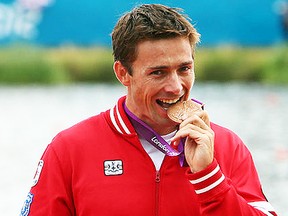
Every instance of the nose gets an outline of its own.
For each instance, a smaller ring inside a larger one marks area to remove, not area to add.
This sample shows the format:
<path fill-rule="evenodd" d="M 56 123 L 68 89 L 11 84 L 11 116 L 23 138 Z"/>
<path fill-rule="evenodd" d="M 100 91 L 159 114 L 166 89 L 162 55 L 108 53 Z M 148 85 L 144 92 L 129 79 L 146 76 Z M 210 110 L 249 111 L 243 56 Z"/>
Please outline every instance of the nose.
<path fill-rule="evenodd" d="M 181 77 L 179 76 L 177 72 L 173 72 L 167 76 L 166 84 L 165 87 L 165 91 L 169 93 L 173 93 L 173 94 L 177 95 L 181 94 L 182 90 L 183 90 L 182 81 Z"/>

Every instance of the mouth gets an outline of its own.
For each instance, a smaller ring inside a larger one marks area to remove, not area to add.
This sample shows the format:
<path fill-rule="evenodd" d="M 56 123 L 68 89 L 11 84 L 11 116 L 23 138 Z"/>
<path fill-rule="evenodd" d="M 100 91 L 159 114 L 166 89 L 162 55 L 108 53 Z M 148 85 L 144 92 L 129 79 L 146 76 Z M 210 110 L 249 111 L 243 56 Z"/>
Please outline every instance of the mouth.
<path fill-rule="evenodd" d="M 158 99 L 156 100 L 157 104 L 161 106 L 162 108 L 166 110 L 173 105 L 182 100 L 183 96 L 182 94 L 182 96 L 177 98 L 171 99 Z"/>

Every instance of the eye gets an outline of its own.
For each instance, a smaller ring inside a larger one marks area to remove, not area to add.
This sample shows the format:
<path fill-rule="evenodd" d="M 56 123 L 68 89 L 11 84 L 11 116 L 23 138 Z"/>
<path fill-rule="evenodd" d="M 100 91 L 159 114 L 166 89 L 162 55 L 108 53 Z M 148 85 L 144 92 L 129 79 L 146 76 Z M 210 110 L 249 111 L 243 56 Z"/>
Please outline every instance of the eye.
<path fill-rule="evenodd" d="M 184 66 L 180 68 L 179 71 L 182 72 L 190 72 L 191 68 L 190 66 Z"/>
<path fill-rule="evenodd" d="M 158 76 L 163 74 L 164 72 L 160 70 L 156 70 L 154 71 L 153 71 L 149 74 L 154 75 L 158 75 Z"/>

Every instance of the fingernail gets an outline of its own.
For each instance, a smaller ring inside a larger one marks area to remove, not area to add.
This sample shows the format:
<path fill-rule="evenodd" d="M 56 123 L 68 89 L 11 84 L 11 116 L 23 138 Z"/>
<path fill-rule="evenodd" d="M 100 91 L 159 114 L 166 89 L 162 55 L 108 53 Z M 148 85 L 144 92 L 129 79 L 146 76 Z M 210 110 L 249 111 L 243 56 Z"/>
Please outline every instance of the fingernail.
<path fill-rule="evenodd" d="M 176 151 L 178 148 L 177 144 L 176 146 L 176 141 L 172 141 L 174 142 L 171 142 L 171 147 L 175 149 Z"/>

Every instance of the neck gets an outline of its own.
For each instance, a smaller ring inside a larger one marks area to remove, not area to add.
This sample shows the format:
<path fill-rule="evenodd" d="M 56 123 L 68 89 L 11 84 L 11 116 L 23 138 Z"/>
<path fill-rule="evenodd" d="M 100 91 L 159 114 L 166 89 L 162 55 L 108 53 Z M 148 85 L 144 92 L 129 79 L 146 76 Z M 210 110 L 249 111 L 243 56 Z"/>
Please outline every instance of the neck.
<path fill-rule="evenodd" d="M 139 120 L 145 123 L 148 127 L 161 136 L 166 135 L 175 131 L 178 129 L 178 125 L 176 125 L 171 122 L 170 123 L 165 125 L 161 124 L 162 125 L 157 124 L 149 123 L 149 121 L 145 121 L 145 119 L 141 118 L 139 118 L 139 116 L 129 109 L 129 107 L 125 104 L 124 103 L 124 108 L 125 112 L 131 117 L 132 115 L 134 119 L 134 121 L 136 117 L 138 119 L 135 121 L 140 121 Z"/>
<path fill-rule="evenodd" d="M 172 126 L 166 127 L 162 127 L 164 126 L 160 127 L 158 125 L 159 129 L 156 128 L 158 127 L 152 127 L 150 126 L 155 132 L 162 136 L 165 135 L 169 134 L 177 130 L 179 128 L 176 126 L 170 127 Z"/>

